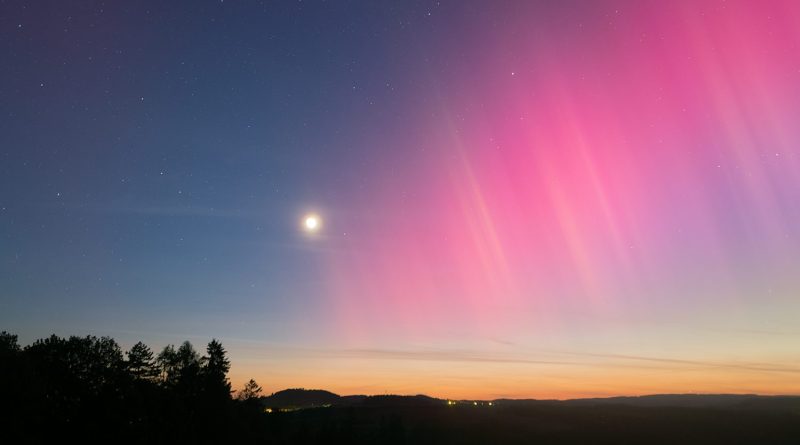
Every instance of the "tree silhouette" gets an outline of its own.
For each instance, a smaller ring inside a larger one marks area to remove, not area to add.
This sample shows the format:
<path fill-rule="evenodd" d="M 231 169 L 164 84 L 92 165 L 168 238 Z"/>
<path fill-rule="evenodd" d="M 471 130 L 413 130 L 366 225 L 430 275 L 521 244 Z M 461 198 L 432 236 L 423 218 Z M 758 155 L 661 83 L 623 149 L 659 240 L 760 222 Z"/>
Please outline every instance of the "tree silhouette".
<path fill-rule="evenodd" d="M 122 351 L 116 341 L 108 337 L 97 338 L 93 336 L 80 337 L 74 336 L 68 340 L 70 351 L 73 355 L 71 366 L 75 366 L 75 371 L 82 374 L 88 379 L 93 379 L 98 385 L 104 385 L 112 382 L 124 368 L 124 360 Z"/>
<path fill-rule="evenodd" d="M 99 338 L 92 336 L 81 337 L 73 336 L 66 340 L 53 335 L 47 339 L 37 341 L 26 350 L 48 378 L 52 378 L 54 382 L 70 381 L 74 390 L 87 391 L 95 396 L 117 381 L 124 369 L 124 361 L 120 347 L 113 339 L 106 337 Z"/>
<path fill-rule="evenodd" d="M 160 382 L 166 386 L 174 386 L 177 382 L 179 378 L 179 366 L 176 351 L 174 345 L 166 345 L 156 358 L 156 362 L 160 375 Z"/>
<path fill-rule="evenodd" d="M 0 400 L 8 401 L 18 399 L 23 395 L 24 387 L 22 381 L 28 373 L 23 367 L 21 349 L 17 342 L 18 337 L 3 330 L 0 334 Z"/>
<path fill-rule="evenodd" d="M 158 371 L 156 367 L 153 354 L 149 347 L 140 341 L 135 344 L 127 353 L 128 359 L 126 363 L 127 370 L 134 379 L 141 380 L 152 380 L 158 375 Z"/>
<path fill-rule="evenodd" d="M 253 401 L 257 400 L 261 393 L 262 389 L 257 383 L 254 379 L 250 379 L 249 382 L 244 385 L 243 389 L 238 392 L 237 396 L 237 400 L 244 401 Z"/>
<path fill-rule="evenodd" d="M 173 344 L 166 346 L 158 356 L 156 361 L 160 370 L 162 383 L 167 386 L 172 387 L 185 387 L 194 382 L 199 374 L 201 366 L 201 359 L 189 341 L 185 341 L 176 350 Z"/>
<path fill-rule="evenodd" d="M 0 357 L 4 357 L 11 354 L 15 354 L 20 352 L 20 348 L 17 342 L 18 340 L 18 336 L 9 333 L 3 330 L 0 334 Z"/>
<path fill-rule="evenodd" d="M 225 399 L 230 399 L 231 385 L 226 376 L 230 368 L 230 362 L 226 355 L 226 351 L 220 342 L 214 339 L 207 344 L 207 355 L 204 359 L 205 363 L 203 370 L 205 389 L 209 396 Z"/>
<path fill-rule="evenodd" d="M 185 380 L 194 378 L 199 374 L 201 365 L 201 358 L 189 341 L 184 341 L 176 352 L 177 365 L 178 365 L 179 378 Z"/>

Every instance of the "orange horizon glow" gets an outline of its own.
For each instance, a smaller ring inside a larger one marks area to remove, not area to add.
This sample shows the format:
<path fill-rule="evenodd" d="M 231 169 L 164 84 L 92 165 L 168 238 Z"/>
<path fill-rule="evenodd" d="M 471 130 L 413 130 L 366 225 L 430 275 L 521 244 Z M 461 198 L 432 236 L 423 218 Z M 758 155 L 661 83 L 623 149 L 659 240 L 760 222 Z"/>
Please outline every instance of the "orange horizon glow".
<path fill-rule="evenodd" d="M 695 375 L 691 378 L 679 379 L 664 378 L 660 381 L 634 382 L 623 376 L 591 384 L 581 383 L 578 379 L 576 384 L 569 388 L 569 381 L 560 386 L 536 389 L 516 390 L 505 385 L 483 389 L 440 386 L 416 386 L 389 384 L 382 389 L 378 382 L 359 385 L 342 384 L 340 379 L 306 378 L 302 379 L 290 378 L 280 381 L 270 380 L 270 375 L 244 374 L 239 378 L 238 373 L 231 382 L 234 390 L 240 389 L 252 375 L 263 388 L 262 395 L 268 395 L 282 390 L 296 388 L 325 390 L 342 396 L 349 395 L 425 395 L 439 399 L 464 400 L 532 399 L 568 400 L 570 399 L 657 395 L 662 394 L 732 394 L 772 396 L 800 396 L 800 384 L 795 383 L 796 378 L 777 379 L 777 382 L 769 382 L 773 379 L 757 379 L 757 385 L 741 387 L 741 376 L 727 379 L 727 383 L 719 381 L 720 377 L 712 373 L 702 376 Z M 531 377 L 526 383 L 530 389 L 542 383 Z M 698 385 L 698 381 L 704 385 L 702 390 L 687 389 Z M 422 383 L 425 377 L 419 379 Z"/>

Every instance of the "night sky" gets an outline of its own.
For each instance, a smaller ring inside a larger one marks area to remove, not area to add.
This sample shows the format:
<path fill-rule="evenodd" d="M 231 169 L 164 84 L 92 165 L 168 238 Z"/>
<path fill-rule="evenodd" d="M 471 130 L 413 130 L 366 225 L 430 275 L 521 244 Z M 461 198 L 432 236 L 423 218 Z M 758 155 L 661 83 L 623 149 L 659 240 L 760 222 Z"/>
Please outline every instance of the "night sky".
<path fill-rule="evenodd" d="M 669 392 L 800 393 L 800 51 L 800 3 L 793 1 L 555 1 L 342 1 L 262 2 L 260 1 L 0 2 L 0 328 L 19 334 L 23 344 L 48 335 L 111 335 L 127 348 L 140 339 L 155 349 L 187 339 L 199 346 L 217 337 L 230 352 L 234 387 L 253 377 L 269 392 L 289 387 L 325 388 L 340 393 L 423 393 L 443 397 L 568 397 Z M 314 231 L 305 226 L 309 214 L 318 218 Z"/>

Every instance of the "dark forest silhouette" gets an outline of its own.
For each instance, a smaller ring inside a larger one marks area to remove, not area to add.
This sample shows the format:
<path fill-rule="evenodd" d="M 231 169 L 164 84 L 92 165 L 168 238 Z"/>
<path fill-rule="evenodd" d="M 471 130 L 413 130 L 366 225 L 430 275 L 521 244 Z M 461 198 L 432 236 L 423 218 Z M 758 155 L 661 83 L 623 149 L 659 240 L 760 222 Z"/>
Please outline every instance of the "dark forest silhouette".
<path fill-rule="evenodd" d="M 170 443 L 379 444 L 503 443 L 548 444 L 797 444 L 800 439 L 800 397 L 771 397 L 720 395 L 666 395 L 636 398 L 588 399 L 568 401 L 513 400 L 477 401 L 447 401 L 424 396 L 340 396 L 327 391 L 294 389 L 263 396 L 259 385 L 252 379 L 233 397 L 227 374 L 231 366 L 222 343 L 211 339 L 202 355 L 187 341 L 177 347 L 170 345 L 157 354 L 140 341 L 125 352 L 112 338 L 91 336 L 62 338 L 54 335 L 21 348 L 16 336 L 0 332 L 0 400 L 3 404 L 0 428 L 0 443 L 106 442 L 111 443 Z"/>
<path fill-rule="evenodd" d="M 91 438 L 111 441 L 161 442 L 220 441 L 256 436 L 248 425 L 263 414 L 257 399 L 261 388 L 252 379 L 235 400 L 231 395 L 231 385 L 226 377 L 231 365 L 222 344 L 215 340 L 210 341 L 203 356 L 187 341 L 177 347 L 170 345 L 157 354 L 140 341 L 126 352 L 111 338 L 90 336 L 63 338 L 53 335 L 23 348 L 19 346 L 16 336 L 3 331 L 0 335 L 0 396 L 7 412 L 3 417 L 2 443 L 62 441 L 67 438 Z"/>

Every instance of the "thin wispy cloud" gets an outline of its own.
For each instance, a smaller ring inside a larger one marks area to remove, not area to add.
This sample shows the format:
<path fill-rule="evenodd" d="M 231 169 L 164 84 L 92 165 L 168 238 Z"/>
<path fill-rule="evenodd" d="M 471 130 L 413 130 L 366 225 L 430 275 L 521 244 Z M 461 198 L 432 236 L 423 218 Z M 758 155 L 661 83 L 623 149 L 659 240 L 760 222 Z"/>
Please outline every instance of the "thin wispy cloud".
<path fill-rule="evenodd" d="M 628 368 L 650 370 L 726 369 L 731 370 L 776 373 L 800 373 L 800 367 L 793 367 L 780 364 L 766 363 L 741 363 L 728 361 L 683 359 L 679 358 L 646 356 L 608 353 L 590 353 L 567 351 L 547 351 L 540 354 L 504 354 L 481 351 L 470 351 L 450 349 L 387 349 L 367 348 L 333 349 L 277 347 L 281 352 L 299 358 L 317 359 L 315 358 L 353 360 L 374 360 L 428 362 L 492 363 L 505 364 L 606 368 Z M 271 351 L 277 350 L 274 344 L 263 346 Z M 567 356 L 573 359 L 557 358 Z"/>

